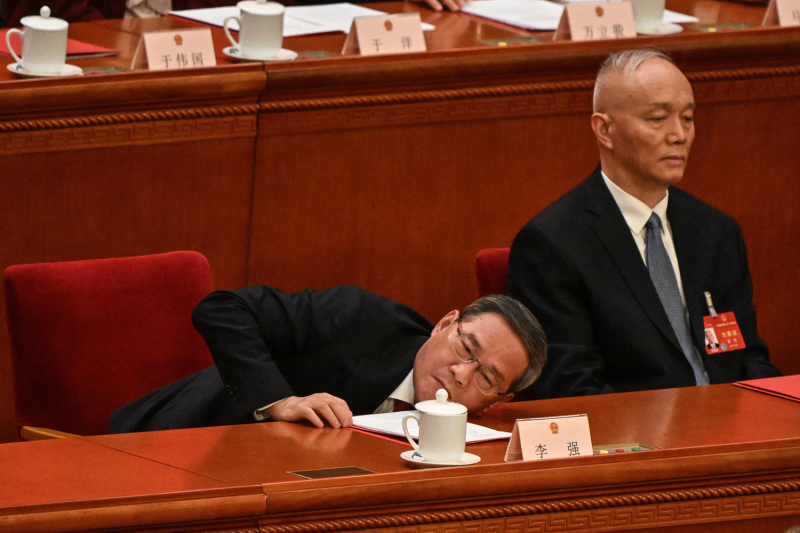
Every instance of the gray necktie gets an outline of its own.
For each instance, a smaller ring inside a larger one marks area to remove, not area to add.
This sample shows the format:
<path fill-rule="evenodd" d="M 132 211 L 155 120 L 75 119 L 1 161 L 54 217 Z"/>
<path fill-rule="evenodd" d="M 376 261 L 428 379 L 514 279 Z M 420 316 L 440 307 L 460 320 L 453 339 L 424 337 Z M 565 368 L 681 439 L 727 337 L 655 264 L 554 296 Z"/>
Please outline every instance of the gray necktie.
<path fill-rule="evenodd" d="M 674 269 L 661 239 L 661 220 L 654 211 L 646 224 L 646 257 L 648 270 L 657 292 L 682 349 L 692 367 L 697 385 L 709 385 L 709 379 L 699 353 L 691 340 L 688 324 L 688 314 L 684 308 Z"/>

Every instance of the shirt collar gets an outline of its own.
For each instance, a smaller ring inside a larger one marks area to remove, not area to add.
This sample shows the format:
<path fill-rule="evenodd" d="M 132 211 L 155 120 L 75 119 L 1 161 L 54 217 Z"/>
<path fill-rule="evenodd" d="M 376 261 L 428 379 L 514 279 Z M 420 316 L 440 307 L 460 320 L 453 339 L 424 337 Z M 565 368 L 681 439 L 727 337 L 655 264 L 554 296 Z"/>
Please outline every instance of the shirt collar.
<path fill-rule="evenodd" d="M 669 190 L 667 190 L 663 199 L 652 209 L 639 199 L 622 190 L 619 186 L 609 179 L 607 175 L 601 170 L 602 177 L 623 215 L 627 224 L 633 233 L 638 235 L 644 228 L 652 213 L 654 212 L 658 215 L 662 222 L 662 228 L 666 227 L 666 219 L 669 196 Z"/>
<path fill-rule="evenodd" d="M 414 406 L 414 394 L 415 394 L 413 382 L 413 368 L 406 377 L 389 397 L 398 400 L 406 402 Z"/>

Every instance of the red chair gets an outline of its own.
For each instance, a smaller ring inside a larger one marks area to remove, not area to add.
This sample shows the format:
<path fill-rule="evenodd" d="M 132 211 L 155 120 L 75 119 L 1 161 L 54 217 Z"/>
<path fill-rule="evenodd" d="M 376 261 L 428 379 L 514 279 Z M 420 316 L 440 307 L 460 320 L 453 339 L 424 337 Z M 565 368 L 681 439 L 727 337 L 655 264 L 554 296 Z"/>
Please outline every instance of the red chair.
<path fill-rule="evenodd" d="M 90 435 L 108 433 L 110 412 L 149 392 L 212 365 L 213 361 L 203 339 L 193 328 L 190 315 L 195 305 L 214 288 L 207 259 L 201 253 L 182 251 L 148 256 L 10 266 L 4 273 L 7 315 L 14 381 L 17 419 L 24 440 L 65 436 L 63 432 Z"/>
<path fill-rule="evenodd" d="M 479 298 L 491 294 L 506 294 L 508 269 L 508 264 L 510 248 L 490 248 L 479 251 L 476 257 L 476 273 Z"/>

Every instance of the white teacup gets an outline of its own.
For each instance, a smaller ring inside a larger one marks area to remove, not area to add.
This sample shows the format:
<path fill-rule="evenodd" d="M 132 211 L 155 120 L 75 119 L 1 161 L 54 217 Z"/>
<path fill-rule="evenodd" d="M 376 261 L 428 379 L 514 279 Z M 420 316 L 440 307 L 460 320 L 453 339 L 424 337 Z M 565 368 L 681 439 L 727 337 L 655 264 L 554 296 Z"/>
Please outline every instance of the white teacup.
<path fill-rule="evenodd" d="M 276 57 L 281 50 L 283 35 L 283 22 L 285 7 L 277 2 L 269 2 L 265 0 L 243 0 L 236 5 L 240 10 L 240 17 L 228 17 L 222 22 L 225 33 L 232 45 L 240 48 L 243 57 L 255 59 L 268 59 Z M 236 20 L 239 24 L 239 43 L 232 36 L 227 23 L 231 20 Z"/>
<path fill-rule="evenodd" d="M 45 5 L 40 11 L 40 16 L 28 16 L 21 19 L 23 30 L 11 29 L 6 33 L 6 43 L 10 53 L 19 65 L 26 71 L 33 74 L 57 74 L 65 67 L 67 45 L 68 23 L 64 20 L 50 17 L 50 9 Z M 11 37 L 15 34 L 19 34 L 22 42 L 21 57 L 17 55 L 11 43 Z"/>
<path fill-rule="evenodd" d="M 467 408 L 460 404 L 447 401 L 448 395 L 446 389 L 439 389 L 436 394 L 436 399 L 418 403 L 414 406 L 421 412 L 419 417 L 412 414 L 408 415 L 403 418 L 402 424 L 405 435 L 410 443 L 426 462 L 437 463 L 458 463 L 465 451 L 467 416 Z M 419 427 L 419 445 L 411 438 L 408 428 L 408 421 L 413 418 L 418 421 Z"/>
<path fill-rule="evenodd" d="M 661 26 L 665 9 L 665 0 L 632 0 L 632 7 L 635 26 L 637 33 L 642 33 L 647 34 L 657 32 Z"/>

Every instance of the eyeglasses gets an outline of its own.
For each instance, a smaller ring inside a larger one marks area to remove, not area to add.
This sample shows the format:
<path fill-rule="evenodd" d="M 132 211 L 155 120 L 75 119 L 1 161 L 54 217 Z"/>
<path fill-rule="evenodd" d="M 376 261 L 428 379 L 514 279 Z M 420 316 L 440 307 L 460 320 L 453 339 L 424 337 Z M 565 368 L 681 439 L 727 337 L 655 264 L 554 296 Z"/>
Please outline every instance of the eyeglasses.
<path fill-rule="evenodd" d="M 464 363 L 477 363 L 478 367 L 473 376 L 473 380 L 480 391 L 485 395 L 491 395 L 495 394 L 502 395 L 499 391 L 500 387 L 496 378 L 489 369 L 485 367 L 478 361 L 477 354 L 477 350 L 468 335 L 462 333 L 460 328 L 462 319 L 458 319 L 457 334 L 455 341 L 455 353 L 459 360 Z"/>

